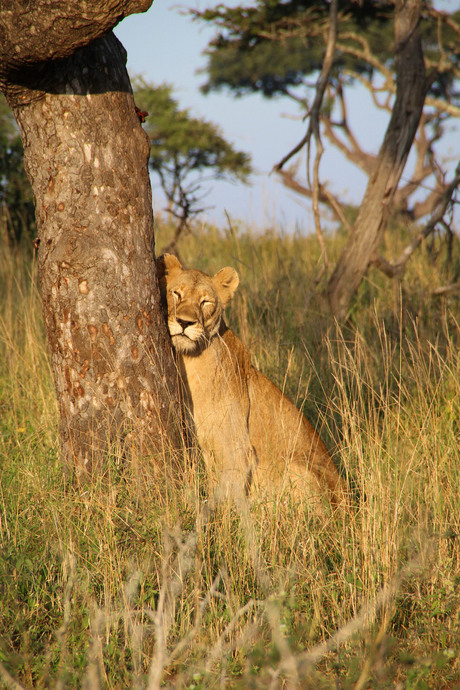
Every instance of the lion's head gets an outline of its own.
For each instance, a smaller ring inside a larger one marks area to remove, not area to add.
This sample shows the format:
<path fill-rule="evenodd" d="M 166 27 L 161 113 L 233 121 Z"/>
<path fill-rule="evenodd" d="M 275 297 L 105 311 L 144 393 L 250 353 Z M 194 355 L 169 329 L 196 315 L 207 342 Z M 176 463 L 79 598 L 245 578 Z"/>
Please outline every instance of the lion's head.
<path fill-rule="evenodd" d="M 157 259 L 156 263 L 162 296 L 166 303 L 168 316 L 168 326 L 174 348 L 178 352 L 190 355 L 199 354 L 209 343 L 212 337 L 218 333 L 221 324 L 224 307 L 230 302 L 239 283 L 238 273 L 231 267 L 224 268 L 212 277 L 198 270 L 184 269 L 176 257 L 165 253 Z"/>

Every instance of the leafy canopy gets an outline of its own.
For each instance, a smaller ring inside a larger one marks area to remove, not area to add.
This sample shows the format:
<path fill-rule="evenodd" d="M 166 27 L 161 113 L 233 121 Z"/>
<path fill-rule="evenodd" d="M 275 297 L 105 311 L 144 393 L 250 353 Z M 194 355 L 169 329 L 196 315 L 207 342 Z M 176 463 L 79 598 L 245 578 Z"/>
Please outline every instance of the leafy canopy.
<path fill-rule="evenodd" d="M 201 12 L 192 10 L 191 14 L 195 19 L 210 23 L 217 27 L 218 32 L 205 51 L 208 58 L 206 70 L 208 79 L 202 90 L 206 92 L 227 87 L 241 95 L 248 92 L 259 91 L 268 97 L 286 93 L 287 88 L 304 84 L 305 77 L 319 71 L 323 63 L 325 39 L 329 18 L 330 3 L 325 0 L 290 0 L 283 2 L 272 0 L 257 0 L 249 6 L 228 7 L 223 4 Z M 380 56 L 385 52 L 388 57 L 388 44 L 392 38 L 392 23 L 393 3 L 368 0 L 362 3 L 340 1 L 340 32 L 365 32 L 374 53 Z M 347 55 L 339 55 L 336 60 L 336 68 L 352 67 L 359 72 L 369 72 L 372 68 L 366 61 L 354 59 Z"/>
<path fill-rule="evenodd" d="M 239 95 L 259 91 L 266 97 L 288 94 L 291 87 L 312 85 L 305 80 L 321 70 L 329 18 L 330 2 L 326 0 L 257 0 L 251 4 L 228 7 L 223 4 L 203 11 L 191 10 L 193 19 L 212 24 L 218 31 L 207 47 L 207 80 L 202 88 L 204 92 L 227 88 Z M 394 3 L 387 0 L 339 0 L 338 42 L 332 75 L 351 71 L 348 78 L 352 80 L 361 74 L 372 75 L 376 65 L 355 49 L 361 37 L 365 37 L 371 55 L 380 63 L 392 70 L 395 55 L 393 27 Z M 428 2 L 421 27 L 424 43 L 424 52 L 428 61 L 439 61 L 438 18 L 431 10 L 433 4 Z M 442 34 L 442 49 L 448 58 L 445 63 L 460 67 L 459 36 L 455 23 L 460 19 L 460 11 L 445 14 L 454 22 L 444 24 Z M 452 94 L 454 76 L 449 69 L 432 69 L 430 90 L 433 95 L 459 99 L 459 93 Z"/>

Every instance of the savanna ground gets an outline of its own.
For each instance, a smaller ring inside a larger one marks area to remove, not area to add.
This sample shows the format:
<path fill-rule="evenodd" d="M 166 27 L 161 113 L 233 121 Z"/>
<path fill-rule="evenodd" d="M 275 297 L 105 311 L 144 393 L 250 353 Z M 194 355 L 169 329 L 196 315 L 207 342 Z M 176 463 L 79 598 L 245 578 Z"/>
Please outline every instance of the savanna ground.
<path fill-rule="evenodd" d="M 354 492 L 354 504 L 346 515 L 314 516 L 307 506 L 253 502 L 250 514 L 243 516 L 227 505 L 211 509 L 196 461 L 185 463 L 180 485 L 170 486 L 166 473 L 145 462 L 128 465 L 114 447 L 105 475 L 90 486 L 79 487 L 63 475 L 59 457 L 57 411 L 41 316 L 34 263 L 22 251 L 0 250 L 0 686 L 34 688 L 156 688 L 162 685 L 177 688 L 453 688 L 459 686 L 460 576 L 460 428 L 459 291 L 433 295 L 433 288 L 460 280 L 460 242 L 455 239 L 451 248 L 439 238 L 426 244 L 410 263 L 404 281 L 392 286 L 388 279 L 371 271 L 355 302 L 350 324 L 340 330 L 323 318 L 310 289 L 319 269 L 316 239 L 201 228 L 179 246 L 186 264 L 210 272 L 231 264 L 240 272 L 242 282 L 227 319 L 251 349 L 255 363 L 295 400 L 318 427 Z M 331 258 L 338 255 L 342 239 L 338 236 L 327 241 Z M 157 247 L 166 243 L 165 228 L 159 228 Z M 403 240 L 393 238 L 392 252 Z"/>

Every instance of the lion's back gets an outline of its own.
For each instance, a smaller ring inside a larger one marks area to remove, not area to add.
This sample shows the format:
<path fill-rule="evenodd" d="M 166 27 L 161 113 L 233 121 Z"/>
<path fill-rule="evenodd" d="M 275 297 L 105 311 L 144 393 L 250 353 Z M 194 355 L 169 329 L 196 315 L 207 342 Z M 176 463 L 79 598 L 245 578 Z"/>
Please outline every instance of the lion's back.
<path fill-rule="evenodd" d="M 248 387 L 250 402 L 250 418 L 249 422 L 251 439 L 257 451 L 261 465 L 269 467 L 275 461 L 282 466 L 300 465 L 305 466 L 309 455 L 318 453 L 329 455 L 314 429 L 302 413 L 282 392 L 273 382 L 254 368 L 248 380 Z"/>
<path fill-rule="evenodd" d="M 249 433 L 249 441 L 256 454 L 257 464 L 253 478 L 254 483 L 266 488 L 275 488 L 285 486 L 297 494 L 320 495 L 327 486 L 333 495 L 343 493 L 342 482 L 328 451 L 317 432 L 303 414 L 282 392 L 274 383 L 252 365 L 250 354 L 241 341 L 230 329 L 226 328 L 222 335 L 222 339 L 225 344 L 225 362 L 221 362 L 223 381 L 231 378 L 238 381 L 238 395 Z M 237 392 L 233 387 L 233 396 Z"/>

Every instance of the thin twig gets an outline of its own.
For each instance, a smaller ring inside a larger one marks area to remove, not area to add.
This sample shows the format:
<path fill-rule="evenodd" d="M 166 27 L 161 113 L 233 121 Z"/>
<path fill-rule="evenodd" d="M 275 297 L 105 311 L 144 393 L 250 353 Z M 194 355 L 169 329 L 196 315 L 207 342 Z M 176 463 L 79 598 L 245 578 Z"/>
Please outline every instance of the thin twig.
<path fill-rule="evenodd" d="M 323 258 L 324 267 L 329 271 L 330 265 L 328 257 L 322 229 L 319 208 L 319 165 L 324 151 L 321 139 L 318 132 L 317 136 L 315 136 L 316 144 L 316 152 L 313 173 L 313 194 L 312 205 L 314 217 L 316 234 L 321 250 L 321 254 Z"/>
<path fill-rule="evenodd" d="M 161 685 L 164 670 L 169 661 L 170 657 L 167 651 L 167 641 L 175 616 L 176 602 L 183 589 L 185 577 L 193 567 L 197 541 L 199 532 L 209 521 L 213 508 L 206 504 L 199 512 L 196 518 L 194 529 L 186 535 L 179 527 L 173 531 L 165 532 L 165 554 L 162 561 L 162 581 L 156 610 L 151 615 L 155 629 L 155 650 L 151 660 L 148 677 L 147 690 L 157 690 Z M 175 557 L 170 563 L 174 547 L 178 550 Z"/>
<path fill-rule="evenodd" d="M 333 62 L 335 51 L 337 32 L 338 14 L 337 12 L 338 0 L 332 0 L 330 7 L 330 17 L 328 38 L 325 55 L 321 71 L 317 81 L 315 98 L 309 113 L 308 112 L 309 122 L 307 132 L 301 140 L 279 163 L 274 166 L 274 171 L 278 171 L 282 169 L 284 165 L 310 141 L 312 134 L 319 134 L 319 117 L 323 99 Z"/>
<path fill-rule="evenodd" d="M 229 637 L 234 630 L 239 620 L 255 608 L 260 607 L 260 602 L 250 599 L 246 604 L 236 611 L 232 618 L 215 643 L 208 656 L 205 668 L 206 672 L 210 673 L 217 662 L 222 658 L 225 641 L 225 639 Z"/>
<path fill-rule="evenodd" d="M 457 166 L 453 180 L 446 188 L 444 192 L 439 198 L 436 211 L 432 215 L 428 222 L 405 248 L 395 262 L 391 263 L 379 255 L 376 255 L 371 262 L 388 276 L 393 277 L 402 275 L 409 259 L 422 242 L 425 239 L 432 233 L 438 224 L 443 222 L 443 219 L 449 206 L 453 200 L 453 196 L 460 183 L 460 161 Z"/>
<path fill-rule="evenodd" d="M 454 292 L 459 291 L 460 291 L 460 282 L 455 282 L 457 283 L 449 284 L 451 285 L 440 286 L 436 288 L 432 291 L 432 294 L 436 296 L 440 296 Z"/>
<path fill-rule="evenodd" d="M 201 628 L 201 624 L 204 613 L 213 597 L 218 598 L 222 597 L 221 593 L 217 589 L 222 579 L 222 572 L 219 571 L 204 599 L 200 603 L 195 617 L 195 621 L 193 626 L 186 636 L 182 638 L 170 653 L 169 656 L 168 663 L 172 663 L 181 653 L 191 645 L 193 640 L 199 632 Z"/>
<path fill-rule="evenodd" d="M 2 663 L 0 661 L 0 678 L 3 683 L 8 690 L 25 690 L 24 686 L 22 685 L 12 677 Z"/>
<path fill-rule="evenodd" d="M 307 132 L 300 142 L 273 168 L 278 173 L 288 161 L 306 145 L 307 151 L 307 159 L 306 164 L 308 185 L 312 187 L 312 205 L 314 217 L 316 234 L 320 245 L 325 269 L 330 267 L 323 235 L 319 210 L 320 185 L 319 180 L 319 167 L 323 151 L 320 133 L 320 113 L 324 96 L 333 64 L 337 37 L 338 13 L 338 0 L 331 0 L 329 15 L 329 28 L 326 49 L 321 71 L 317 81 L 315 97 L 308 116 L 309 120 Z M 313 186 L 310 182 L 309 166 L 311 137 L 314 136 L 316 148 L 316 152 L 313 170 Z"/>
<path fill-rule="evenodd" d="M 357 633 L 369 628 L 381 610 L 388 607 L 395 599 L 404 581 L 421 571 L 432 550 L 433 544 L 431 540 L 424 551 L 415 557 L 380 590 L 373 600 L 363 605 L 359 613 L 338 630 L 327 640 L 315 646 L 311 649 L 296 656 L 297 669 L 300 679 L 328 653 L 336 649 L 347 641 Z M 282 658 L 275 674 L 277 678 L 284 672 L 283 660 Z"/>
<path fill-rule="evenodd" d="M 162 567 L 162 581 L 157 606 L 154 615 L 155 637 L 155 650 L 151 660 L 148 677 L 147 690 L 157 690 L 161 685 L 163 673 L 168 660 L 167 647 L 167 641 L 175 616 L 176 600 L 182 591 L 185 577 L 193 565 L 197 537 L 197 533 L 194 529 L 187 537 L 184 543 L 182 540 L 183 534 L 182 530 L 175 530 L 177 532 L 165 535 L 166 546 L 167 552 L 163 558 Z M 168 566 L 174 548 L 173 539 L 177 548 L 177 554 L 172 563 Z"/>
<path fill-rule="evenodd" d="M 288 642 L 283 633 L 280 617 L 280 603 L 268 595 L 271 588 L 268 565 L 265 560 L 259 545 L 256 541 L 256 530 L 252 515 L 247 500 L 239 500 L 236 504 L 240 517 L 248 552 L 255 576 L 266 597 L 264 604 L 266 618 L 271 629 L 273 641 L 277 648 L 282 660 L 284 671 L 289 681 L 297 688 L 299 680 L 294 656 Z"/>

